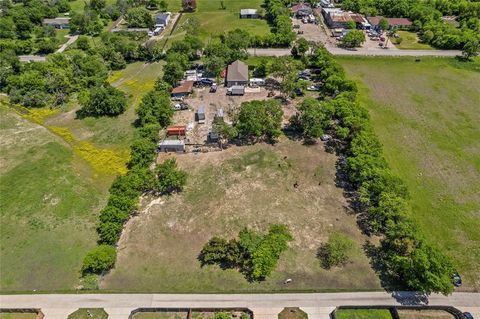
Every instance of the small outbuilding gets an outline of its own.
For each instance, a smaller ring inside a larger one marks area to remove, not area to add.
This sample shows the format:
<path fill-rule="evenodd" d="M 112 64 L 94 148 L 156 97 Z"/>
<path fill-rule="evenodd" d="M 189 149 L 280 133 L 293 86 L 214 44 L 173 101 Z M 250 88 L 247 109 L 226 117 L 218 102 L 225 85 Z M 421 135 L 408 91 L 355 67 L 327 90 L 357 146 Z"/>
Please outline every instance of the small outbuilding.
<path fill-rule="evenodd" d="M 258 11 L 255 9 L 241 9 L 240 12 L 240 18 L 243 19 L 254 19 L 258 18 Z"/>
<path fill-rule="evenodd" d="M 164 152 L 184 152 L 185 150 L 185 144 L 183 140 L 163 140 L 163 141 L 159 143 L 159 151 Z"/>
<path fill-rule="evenodd" d="M 196 121 L 198 121 L 199 124 L 204 124 L 206 119 L 205 114 L 205 107 L 203 106 L 199 106 L 197 111 L 195 115 Z"/>
<path fill-rule="evenodd" d="M 210 143 L 218 143 L 219 141 L 219 134 L 216 132 L 211 131 L 211 132 L 208 133 L 207 140 Z"/>
<path fill-rule="evenodd" d="M 193 92 L 193 86 L 194 82 L 192 81 L 184 81 L 178 86 L 173 89 L 171 93 L 172 97 L 183 97 L 187 96 Z"/>
<path fill-rule="evenodd" d="M 382 16 L 371 16 L 367 17 L 368 22 L 372 27 L 375 31 L 380 29 L 380 22 L 382 19 L 386 19 L 389 25 L 389 29 L 398 28 L 408 28 L 412 26 L 412 22 L 410 19 L 406 18 L 385 18 Z M 385 31 L 387 30 L 382 30 Z"/>
<path fill-rule="evenodd" d="M 170 19 L 171 15 L 169 12 L 164 12 L 166 13 L 160 13 L 155 16 L 155 26 L 158 27 L 166 27 Z"/>
<path fill-rule="evenodd" d="M 185 136 L 186 132 L 186 126 L 182 126 L 176 125 L 178 126 L 169 126 L 167 129 L 167 136 Z"/>
<path fill-rule="evenodd" d="M 240 85 L 247 85 L 249 80 L 248 69 L 248 65 L 239 60 L 237 60 L 231 64 L 227 67 L 226 82 L 226 86 L 228 87 Z"/>
<path fill-rule="evenodd" d="M 57 29 L 66 29 L 70 27 L 69 24 L 70 18 L 66 17 L 61 17 L 57 18 L 47 18 L 43 20 L 42 24 L 46 26 L 52 26 Z"/>

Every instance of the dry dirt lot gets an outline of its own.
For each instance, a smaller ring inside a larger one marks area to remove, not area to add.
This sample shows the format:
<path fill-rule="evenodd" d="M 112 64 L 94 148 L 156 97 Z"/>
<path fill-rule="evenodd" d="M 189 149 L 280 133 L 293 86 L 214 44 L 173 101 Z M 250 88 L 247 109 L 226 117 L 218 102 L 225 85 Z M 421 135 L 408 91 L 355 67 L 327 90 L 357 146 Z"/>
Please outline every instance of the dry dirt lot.
<path fill-rule="evenodd" d="M 231 147 L 225 151 L 196 154 L 170 154 L 189 175 L 187 184 L 183 193 L 161 198 L 143 198 L 139 215 L 128 222 L 120 240 L 116 267 L 102 279 L 101 288 L 137 291 L 182 291 L 186 292 L 227 291 L 259 291 L 287 289 L 335 289 L 339 288 L 360 289 L 379 288 L 379 282 L 361 248 L 366 238 L 359 232 L 354 216 L 350 214 L 342 190 L 336 187 L 334 182 L 336 157 L 325 152 L 322 145 L 306 146 L 283 137 L 276 145 L 258 144 L 253 146 Z M 288 225 L 294 237 L 289 250 L 282 256 L 276 271 L 263 283 L 249 283 L 237 270 L 222 270 L 216 266 L 201 267 L 197 258 L 202 247 L 212 236 L 234 237 L 245 225 L 265 231 L 271 223 L 283 223 Z M 334 232 L 341 232 L 353 238 L 357 245 L 350 262 L 343 268 L 336 268 L 328 271 L 321 268 L 316 256 L 317 248 Z M 283 283 L 288 277 L 294 281 L 286 287 Z M 296 181 L 299 187 L 294 187 Z"/>
<path fill-rule="evenodd" d="M 218 87 L 217 93 L 209 93 L 209 87 L 204 88 L 195 88 L 192 95 L 183 101 L 189 105 L 189 110 L 176 111 L 173 121 L 173 125 L 185 125 L 193 129 L 187 131 L 186 144 L 203 144 L 206 142 L 208 133 L 211 131 L 214 117 L 219 110 L 223 109 L 224 115 L 224 119 L 227 123 L 232 121 L 232 116 L 238 112 L 241 103 L 254 100 L 263 100 L 267 99 L 268 90 L 263 87 L 253 88 L 247 88 L 244 96 L 230 96 L 226 95 L 227 87 Z M 283 105 L 284 113 L 284 124 L 288 123 L 288 119 L 296 112 L 295 103 L 291 102 L 288 104 Z M 204 105 L 205 109 L 206 120 L 205 124 L 199 124 L 195 120 L 195 114 L 199 107 Z M 276 92 L 276 96 L 279 96 L 279 92 Z"/>

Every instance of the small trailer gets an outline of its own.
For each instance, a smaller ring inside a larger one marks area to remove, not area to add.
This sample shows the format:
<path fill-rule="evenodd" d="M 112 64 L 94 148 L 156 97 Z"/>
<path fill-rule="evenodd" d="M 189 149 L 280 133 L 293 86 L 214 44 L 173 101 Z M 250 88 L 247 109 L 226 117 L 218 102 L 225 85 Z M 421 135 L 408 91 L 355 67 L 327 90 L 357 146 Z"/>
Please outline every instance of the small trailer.
<path fill-rule="evenodd" d="M 204 124 L 206 119 L 205 114 L 205 107 L 200 105 L 196 113 L 195 117 L 199 124 Z"/>
<path fill-rule="evenodd" d="M 186 126 L 180 126 L 176 125 L 178 126 L 171 126 L 167 128 L 167 136 L 185 136 L 186 132 Z"/>
<path fill-rule="evenodd" d="M 158 147 L 160 152 L 185 152 L 185 144 L 183 140 L 163 140 L 163 141 L 159 143 Z"/>

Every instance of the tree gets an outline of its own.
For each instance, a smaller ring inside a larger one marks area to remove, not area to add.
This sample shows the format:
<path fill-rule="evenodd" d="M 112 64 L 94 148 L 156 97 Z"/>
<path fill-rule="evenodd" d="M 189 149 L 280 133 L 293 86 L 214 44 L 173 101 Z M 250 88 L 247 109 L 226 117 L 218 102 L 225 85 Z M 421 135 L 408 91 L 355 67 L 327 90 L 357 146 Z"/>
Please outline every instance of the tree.
<path fill-rule="evenodd" d="M 205 63 L 204 65 L 207 72 L 210 76 L 215 77 L 219 76 L 220 72 L 224 69 L 226 64 L 224 59 L 222 57 L 216 56 L 205 57 Z"/>
<path fill-rule="evenodd" d="M 90 0 L 89 7 L 93 10 L 97 12 L 99 12 L 103 9 L 105 8 L 106 4 L 106 0 Z"/>
<path fill-rule="evenodd" d="M 174 87 L 176 86 L 178 81 L 182 78 L 184 73 L 184 69 L 179 62 L 170 62 L 165 65 L 164 70 L 163 81 L 164 81 Z"/>
<path fill-rule="evenodd" d="M 389 23 L 387 19 L 385 18 L 381 18 L 379 22 L 379 25 L 378 26 L 382 29 L 380 30 L 387 31 L 389 28 Z"/>
<path fill-rule="evenodd" d="M 356 27 L 356 23 L 353 21 L 348 21 L 346 25 L 346 28 L 349 29 L 355 29 Z"/>
<path fill-rule="evenodd" d="M 187 176 L 186 172 L 177 168 L 177 164 L 175 159 L 169 159 L 158 165 L 155 171 L 158 179 L 156 190 L 159 192 L 168 194 L 176 191 L 178 192 L 182 190 L 186 182 Z"/>
<path fill-rule="evenodd" d="M 465 43 L 462 50 L 462 55 L 464 59 L 469 60 L 473 57 L 479 55 L 480 49 L 480 42 L 479 38 L 473 35 L 469 37 L 468 38 Z"/>
<path fill-rule="evenodd" d="M 109 84 L 101 86 L 92 88 L 89 92 L 88 97 L 82 108 L 78 111 L 78 115 L 82 117 L 87 116 L 116 116 L 123 113 L 126 109 L 127 103 L 124 93 L 113 87 Z"/>
<path fill-rule="evenodd" d="M 163 127 L 167 127 L 170 123 L 174 113 L 170 100 L 169 95 L 164 92 L 158 91 L 149 91 L 142 99 L 142 101 L 136 111 L 138 115 L 139 119 L 138 120 L 140 125 L 144 125 L 148 123 L 159 123 Z"/>
<path fill-rule="evenodd" d="M 194 16 L 190 16 L 187 20 L 182 27 L 185 29 L 186 33 L 191 35 L 196 36 L 199 34 L 200 30 L 200 21 L 198 17 Z"/>
<path fill-rule="evenodd" d="M 184 11 L 188 12 L 192 12 L 196 10 L 197 3 L 196 5 L 196 0 L 182 0 L 182 7 Z"/>
<path fill-rule="evenodd" d="M 142 7 L 138 7 L 134 8 L 128 9 L 126 14 L 125 15 L 125 19 L 129 27 L 138 28 L 153 28 L 154 24 L 155 24 L 151 14 L 146 8 Z"/>
<path fill-rule="evenodd" d="M 93 35 L 99 35 L 103 28 L 103 22 L 99 19 L 98 15 L 94 10 L 86 9 L 83 13 L 79 13 L 73 12 L 70 22 L 70 28 L 73 33 L 77 31 L 82 34 Z"/>
<path fill-rule="evenodd" d="M 329 269 L 334 266 L 340 266 L 345 264 L 348 260 L 352 250 L 354 246 L 353 241 L 348 237 L 344 235 L 337 233 L 333 233 L 329 238 L 328 242 L 322 245 L 319 249 L 318 254 L 317 254 L 321 261 L 322 265 L 325 269 Z"/>
<path fill-rule="evenodd" d="M 82 271 L 83 274 L 87 274 L 91 273 L 95 274 L 99 274 L 112 268 L 115 262 L 116 256 L 116 251 L 114 247 L 109 245 L 98 245 L 86 255 L 83 262 Z"/>
<path fill-rule="evenodd" d="M 357 30 L 353 30 L 349 32 L 342 38 L 342 44 L 346 46 L 347 47 L 360 47 L 365 41 L 365 34 L 361 31 Z"/>
<path fill-rule="evenodd" d="M 248 139 L 254 139 L 263 138 L 274 139 L 281 134 L 281 130 L 280 130 L 283 111 L 278 101 L 274 100 L 266 100 L 264 101 L 255 101 L 245 102 L 241 104 L 238 120 L 235 126 L 241 136 Z"/>
<path fill-rule="evenodd" d="M 300 126 L 304 134 L 308 137 L 318 138 L 323 135 L 323 131 L 329 123 L 330 119 L 331 119 L 333 114 L 333 109 L 329 108 L 329 104 L 324 104 L 320 103 L 317 99 L 311 98 L 306 98 L 300 105 L 299 109 L 298 120 Z"/>

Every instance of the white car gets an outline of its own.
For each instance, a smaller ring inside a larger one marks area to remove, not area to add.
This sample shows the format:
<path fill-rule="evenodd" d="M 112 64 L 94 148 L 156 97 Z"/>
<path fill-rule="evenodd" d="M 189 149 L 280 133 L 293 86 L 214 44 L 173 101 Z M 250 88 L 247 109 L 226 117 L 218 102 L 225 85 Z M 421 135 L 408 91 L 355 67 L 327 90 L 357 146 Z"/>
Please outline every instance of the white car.
<path fill-rule="evenodd" d="M 320 91 L 320 87 L 317 85 L 312 85 L 307 87 L 307 91 Z"/>

